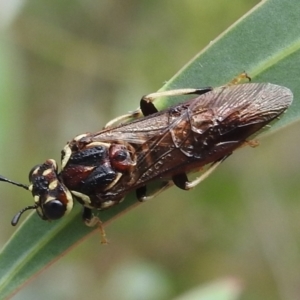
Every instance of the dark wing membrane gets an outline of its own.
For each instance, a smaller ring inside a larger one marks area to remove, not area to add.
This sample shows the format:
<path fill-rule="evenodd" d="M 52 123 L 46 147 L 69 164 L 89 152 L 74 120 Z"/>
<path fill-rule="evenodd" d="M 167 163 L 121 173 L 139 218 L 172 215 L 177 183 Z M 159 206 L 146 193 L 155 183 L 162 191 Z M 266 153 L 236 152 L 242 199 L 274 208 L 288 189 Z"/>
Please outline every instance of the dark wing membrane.
<path fill-rule="evenodd" d="M 159 137 L 146 143 L 149 149 L 139 155 L 140 174 L 139 183 L 164 174 L 175 174 L 181 171 L 186 171 L 203 166 L 229 154 L 246 140 L 285 111 L 292 102 L 293 96 L 289 89 L 268 83 L 252 83 L 218 88 L 210 92 L 188 101 L 174 109 L 169 110 L 168 117 L 167 131 Z M 158 141 L 166 141 L 160 144 Z"/>
<path fill-rule="evenodd" d="M 168 118 L 164 112 L 160 112 L 153 115 L 147 117 L 141 118 L 129 123 L 122 124 L 114 128 L 105 129 L 93 135 L 93 140 L 98 141 L 121 141 L 136 144 L 143 144 L 149 140 L 160 135 L 168 129 L 169 123 Z"/>
<path fill-rule="evenodd" d="M 233 86 L 216 88 L 210 93 L 205 94 L 197 98 L 200 100 L 194 102 L 194 106 L 189 108 L 195 112 L 200 106 L 200 110 L 204 107 L 213 109 L 218 122 L 222 122 L 232 115 L 233 112 L 238 112 L 239 122 L 248 124 L 253 123 L 267 122 L 275 118 L 285 111 L 292 102 L 293 98 L 292 92 L 288 88 L 268 83 L 249 83 L 247 84 L 242 84 Z"/>
<path fill-rule="evenodd" d="M 214 123 L 223 121 L 233 116 L 233 112 L 238 113 L 234 117 L 239 119 L 239 125 L 254 123 L 266 122 L 275 118 L 287 109 L 292 102 L 293 96 L 290 90 L 284 87 L 268 83 L 248 83 L 239 85 L 219 87 L 205 94 L 187 101 L 185 103 L 126 124 L 121 125 L 111 129 L 104 130 L 94 134 L 94 140 L 105 141 L 118 140 L 131 143 L 142 144 L 153 138 L 163 135 L 166 131 L 180 123 L 179 118 L 188 117 L 182 115 L 184 109 L 189 111 L 189 116 L 193 130 L 196 132 L 202 133 L 210 127 L 214 118 Z M 176 113 L 180 107 L 183 108 Z"/>
<path fill-rule="evenodd" d="M 286 88 L 266 83 L 251 83 L 217 88 L 212 91 L 166 110 L 124 125 L 111 129 L 102 131 L 93 136 L 95 140 L 108 141 L 116 140 L 122 142 L 129 143 L 136 149 L 137 159 L 137 168 L 133 175 L 136 179 L 136 184 L 140 185 L 150 180 L 161 176 L 179 173 L 203 166 L 229 154 L 240 145 L 246 139 L 285 111 L 292 101 L 292 92 Z"/>

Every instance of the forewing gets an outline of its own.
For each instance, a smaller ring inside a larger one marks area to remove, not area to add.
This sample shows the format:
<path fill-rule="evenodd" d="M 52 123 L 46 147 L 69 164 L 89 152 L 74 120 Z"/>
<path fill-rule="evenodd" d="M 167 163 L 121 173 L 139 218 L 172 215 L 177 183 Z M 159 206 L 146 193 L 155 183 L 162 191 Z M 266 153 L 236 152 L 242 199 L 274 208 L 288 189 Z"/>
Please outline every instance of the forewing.
<path fill-rule="evenodd" d="M 229 152 L 239 145 L 252 134 L 283 113 L 292 102 L 292 94 L 289 89 L 268 83 L 251 83 L 217 88 L 212 91 L 161 112 L 115 128 L 102 131 L 93 136 L 95 140 L 108 141 L 118 141 L 131 144 L 135 147 L 137 155 L 137 171 L 134 175 L 139 178 L 137 183 L 144 182 L 158 176 L 172 172 L 178 172 L 181 168 L 196 160 L 198 166 L 210 162 L 214 159 L 219 159 L 216 155 L 220 152 L 221 156 L 226 155 L 227 147 Z"/>
<path fill-rule="evenodd" d="M 154 115 L 147 117 L 141 118 L 129 123 L 122 124 L 116 127 L 112 128 L 105 129 L 93 135 L 93 140 L 102 141 L 121 141 L 130 143 L 135 144 L 143 144 L 153 138 L 159 136 L 165 132 L 169 125 L 168 118 L 163 112 L 161 112 Z"/>
<path fill-rule="evenodd" d="M 293 98 L 292 92 L 288 88 L 268 83 L 251 83 L 249 84 L 242 84 L 233 86 L 216 88 L 211 92 L 198 97 L 199 101 L 195 101 L 193 106 L 189 109 L 192 111 L 192 120 L 196 128 L 199 128 L 199 122 L 197 110 L 201 112 L 205 108 L 212 111 L 216 122 L 220 123 L 229 118 L 231 119 L 236 118 L 240 126 L 248 125 L 256 123 L 264 123 L 272 120 L 284 112 L 292 102 Z M 203 119 L 203 112 L 199 114 Z"/>

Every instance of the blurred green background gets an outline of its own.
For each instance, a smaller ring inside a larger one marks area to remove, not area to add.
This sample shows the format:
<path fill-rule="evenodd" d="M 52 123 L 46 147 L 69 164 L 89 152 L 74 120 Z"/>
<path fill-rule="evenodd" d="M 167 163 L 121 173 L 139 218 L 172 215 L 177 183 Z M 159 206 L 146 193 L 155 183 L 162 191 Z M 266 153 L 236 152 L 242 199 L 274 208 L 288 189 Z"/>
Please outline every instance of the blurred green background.
<path fill-rule="evenodd" d="M 244 148 L 234 154 L 211 176 L 192 192 L 186 192 L 173 188 L 151 201 L 139 206 L 109 225 L 106 230 L 110 243 L 107 247 L 100 245 L 100 236 L 94 235 L 48 269 L 19 292 L 13 299 L 117 299 L 172 299 L 197 286 L 225 278 L 237 278 L 236 284 L 244 287 L 243 299 L 300 299 L 300 271 L 299 164 L 299 125 L 296 124 L 260 141 L 261 145 L 257 149 Z M 156 91 L 199 51 L 259 1 L 247 0 L 130 1 L 93 1 L 89 0 L 57 1 L 28 1 L 0 1 L 0 173 L 14 180 L 27 183 L 28 172 L 32 167 L 48 158 L 60 159 L 60 151 L 67 141 L 79 133 L 99 130 L 108 121 L 114 117 L 136 108 L 142 95 Z M 15 230 L 10 224 L 11 217 L 21 208 L 32 203 L 30 194 L 8 184 L 1 184 L 0 243 L 2 247 Z"/>

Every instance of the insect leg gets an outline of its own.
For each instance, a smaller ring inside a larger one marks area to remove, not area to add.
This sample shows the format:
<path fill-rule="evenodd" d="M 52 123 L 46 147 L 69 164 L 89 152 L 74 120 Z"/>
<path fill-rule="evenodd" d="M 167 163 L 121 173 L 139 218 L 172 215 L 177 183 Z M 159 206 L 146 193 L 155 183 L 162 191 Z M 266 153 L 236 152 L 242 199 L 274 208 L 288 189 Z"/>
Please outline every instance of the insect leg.
<path fill-rule="evenodd" d="M 172 177 L 174 184 L 178 187 L 184 190 L 188 190 L 193 188 L 205 179 L 229 156 L 228 154 L 220 159 L 212 163 L 206 171 L 199 177 L 192 181 L 188 181 L 187 175 L 184 173 L 180 173 Z"/>
<path fill-rule="evenodd" d="M 101 244 L 108 244 L 108 242 L 106 238 L 106 234 L 104 228 L 100 219 L 96 216 L 94 216 L 91 209 L 87 207 L 84 207 L 83 210 L 82 217 L 86 225 L 90 227 L 93 227 L 97 225 L 100 231 L 101 237 Z"/>
<path fill-rule="evenodd" d="M 179 188 L 185 190 L 186 188 L 186 184 L 188 181 L 189 183 L 188 178 L 186 173 L 181 173 L 177 174 L 173 176 L 172 175 L 172 179 L 175 185 Z"/>
<path fill-rule="evenodd" d="M 108 128 L 116 125 L 122 122 L 127 122 L 132 119 L 136 119 L 143 116 L 147 116 L 152 114 L 158 112 L 158 111 L 152 102 L 159 97 L 170 96 L 193 95 L 191 94 L 201 95 L 206 93 L 212 90 L 212 87 L 205 87 L 197 89 L 193 88 L 189 88 L 172 90 L 152 93 L 147 95 L 143 96 L 140 102 L 140 108 L 134 111 L 124 115 L 115 118 L 107 123 L 104 128 Z"/>
<path fill-rule="evenodd" d="M 154 105 L 153 102 L 155 99 L 166 96 L 177 96 L 190 95 L 194 94 L 199 95 L 205 94 L 213 89 L 212 87 L 206 87 L 197 89 L 190 88 L 180 89 L 165 91 L 152 93 L 147 95 L 143 96 L 140 102 L 140 108 L 144 116 L 147 116 L 152 114 L 158 112 L 158 111 Z"/>
<path fill-rule="evenodd" d="M 122 115 L 113 119 L 107 123 L 104 127 L 105 129 L 111 127 L 115 126 L 123 122 L 125 123 L 132 119 L 136 119 L 140 117 L 141 117 L 141 113 L 140 109 L 138 109 L 134 111 L 127 114 Z"/>
<path fill-rule="evenodd" d="M 244 71 L 228 83 L 227 86 L 237 85 L 241 81 L 245 79 L 248 79 L 246 80 L 251 81 L 251 77 L 249 77 L 247 73 Z"/>
<path fill-rule="evenodd" d="M 213 88 L 211 87 L 206 87 L 197 89 L 192 88 L 178 89 L 153 93 L 143 96 L 140 102 L 140 108 L 144 116 L 147 116 L 152 114 L 158 112 L 153 103 L 154 100 L 161 97 L 167 96 L 171 96 L 196 95 L 201 95 L 213 90 Z M 244 79 L 251 81 L 251 79 L 245 71 L 244 71 L 227 84 L 228 86 L 237 84 Z"/>
<path fill-rule="evenodd" d="M 144 116 L 148 116 L 157 112 L 158 111 L 153 102 L 157 98 L 165 96 L 175 96 L 182 95 L 197 94 L 199 95 L 204 94 L 212 90 L 212 86 L 199 89 L 191 89 L 193 88 L 185 89 L 179 89 L 153 93 L 143 96 L 140 102 L 140 107 L 141 111 Z M 136 191 L 136 195 L 139 201 L 144 201 L 148 200 L 152 198 L 158 194 L 172 185 L 172 182 L 167 182 L 159 189 L 150 195 L 146 196 L 146 186 L 139 187 Z M 188 181 L 186 174 L 184 174 L 186 180 L 183 182 Z M 176 184 L 174 180 L 172 181 Z M 180 175 L 175 175 L 178 176 Z"/>
<path fill-rule="evenodd" d="M 136 195 L 138 199 L 138 201 L 143 202 L 151 199 L 158 195 L 158 194 L 162 192 L 173 185 L 173 182 L 171 181 L 166 181 L 168 182 L 163 182 L 162 186 L 152 193 L 153 194 L 146 195 L 146 186 L 143 186 L 137 189 L 136 191 Z"/>
<path fill-rule="evenodd" d="M 153 93 L 143 96 L 140 102 L 140 108 L 132 112 L 118 117 L 110 121 L 106 124 L 104 128 L 108 128 L 120 123 L 129 121 L 131 119 L 136 119 L 143 116 L 147 116 L 152 114 L 158 112 L 158 111 L 152 102 L 156 99 L 162 97 L 167 96 L 171 96 L 196 95 L 201 95 L 213 90 L 211 86 L 197 89 L 193 88 L 178 89 Z M 227 86 L 235 85 L 244 79 L 252 80 L 245 71 L 244 71 L 227 84 Z"/>
<path fill-rule="evenodd" d="M 140 201 L 144 201 L 139 199 L 143 199 L 145 197 L 146 197 L 147 188 L 146 185 L 143 186 L 136 189 L 136 196 L 139 202 Z"/>

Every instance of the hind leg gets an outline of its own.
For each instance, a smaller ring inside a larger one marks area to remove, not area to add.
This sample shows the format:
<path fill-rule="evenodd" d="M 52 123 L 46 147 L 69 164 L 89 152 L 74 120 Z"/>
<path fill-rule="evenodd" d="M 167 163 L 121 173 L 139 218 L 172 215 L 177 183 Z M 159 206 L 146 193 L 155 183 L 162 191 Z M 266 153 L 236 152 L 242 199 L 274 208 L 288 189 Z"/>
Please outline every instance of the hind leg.
<path fill-rule="evenodd" d="M 173 176 L 172 179 L 175 185 L 180 188 L 184 190 L 189 190 L 195 187 L 196 186 L 205 179 L 222 163 L 229 155 L 227 155 L 216 161 L 211 164 L 207 170 L 194 180 L 193 181 L 189 181 L 187 176 L 186 173 L 180 173 Z"/>
<path fill-rule="evenodd" d="M 148 116 L 154 113 L 158 112 L 157 108 L 154 106 L 153 101 L 158 98 L 166 96 L 170 96 L 197 95 L 201 95 L 206 93 L 212 90 L 212 87 L 206 87 L 202 88 L 196 89 L 191 88 L 171 90 L 153 93 L 143 96 L 140 102 L 140 108 L 134 111 L 124 115 L 118 117 L 108 122 L 105 126 L 105 128 L 113 127 L 122 122 L 127 122 L 133 119 L 136 119 L 143 116 Z"/>

